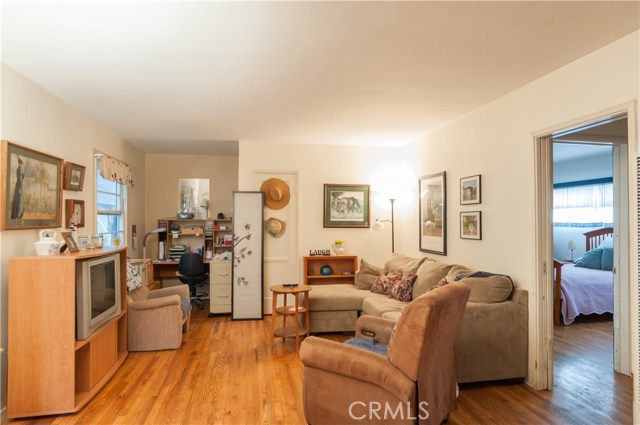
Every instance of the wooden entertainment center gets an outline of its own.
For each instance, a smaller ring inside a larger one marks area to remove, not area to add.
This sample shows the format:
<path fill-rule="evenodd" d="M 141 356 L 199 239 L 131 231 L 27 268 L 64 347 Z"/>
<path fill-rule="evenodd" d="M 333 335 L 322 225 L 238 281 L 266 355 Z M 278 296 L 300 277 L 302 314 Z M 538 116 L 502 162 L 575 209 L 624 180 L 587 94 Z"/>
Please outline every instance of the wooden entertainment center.
<path fill-rule="evenodd" d="M 126 247 L 110 247 L 51 256 L 10 257 L 9 263 L 8 314 L 8 345 L 10 353 L 8 357 L 7 412 L 9 418 L 15 418 L 70 413 L 80 410 L 109 380 L 124 362 L 127 356 Z M 121 313 L 98 329 L 86 340 L 76 340 L 76 262 L 116 253 L 120 256 L 120 281 Z"/>

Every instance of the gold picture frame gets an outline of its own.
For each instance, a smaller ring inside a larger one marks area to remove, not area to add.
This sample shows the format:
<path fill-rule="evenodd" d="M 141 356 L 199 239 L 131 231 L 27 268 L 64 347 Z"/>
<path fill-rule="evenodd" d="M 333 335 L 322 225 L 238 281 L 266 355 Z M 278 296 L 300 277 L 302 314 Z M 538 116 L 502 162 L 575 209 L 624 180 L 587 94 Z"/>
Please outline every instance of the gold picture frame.
<path fill-rule="evenodd" d="M 71 221 L 74 220 L 76 227 L 85 227 L 85 202 L 82 200 L 67 199 L 65 202 L 65 227 L 70 229 Z"/>
<path fill-rule="evenodd" d="M 59 158 L 22 146 L 9 141 L 2 140 L 2 208 L 0 208 L 0 226 L 2 230 L 10 230 L 61 227 L 62 219 L 62 180 L 63 160 Z"/>
<path fill-rule="evenodd" d="M 75 240 L 72 236 L 71 232 L 62 232 L 61 235 L 70 252 L 78 252 L 79 248 L 76 241 Z"/>
<path fill-rule="evenodd" d="M 64 165 L 64 181 L 63 188 L 64 190 L 79 191 L 83 191 L 83 186 L 86 168 L 85 166 L 80 165 L 67 161 Z"/>

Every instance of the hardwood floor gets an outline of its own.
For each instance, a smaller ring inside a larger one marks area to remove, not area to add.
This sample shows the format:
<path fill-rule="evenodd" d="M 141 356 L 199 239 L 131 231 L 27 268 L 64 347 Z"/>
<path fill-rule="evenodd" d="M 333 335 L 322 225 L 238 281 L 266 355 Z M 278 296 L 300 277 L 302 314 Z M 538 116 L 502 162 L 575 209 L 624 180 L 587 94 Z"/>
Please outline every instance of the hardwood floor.
<path fill-rule="evenodd" d="M 499 382 L 463 385 L 460 392 L 458 408 L 450 417 L 449 424 L 499 424 L 632 424 L 632 378 L 613 372 L 613 324 L 611 316 L 592 316 L 580 319 L 570 326 L 557 326 L 554 332 L 554 375 L 555 385 L 553 391 L 537 391 L 524 384 L 515 385 Z"/>
<path fill-rule="evenodd" d="M 207 318 L 207 310 L 195 309 L 192 319 L 192 326 L 179 350 L 131 353 L 123 366 L 97 396 L 77 414 L 10 421 L 12 425 L 25 424 L 93 424 L 291 424 L 304 423 L 301 398 L 302 365 L 294 349 L 294 340 L 273 339 L 270 334 L 271 316 L 266 316 L 264 321 L 231 321 L 228 315 Z M 605 363 L 611 364 L 611 323 L 595 321 L 557 330 L 556 387 L 555 391 L 536 391 L 524 384 L 486 383 L 461 386 L 458 409 L 450 415 L 449 424 L 592 424 L 631 423 L 631 378 L 615 375 Z M 599 347 L 594 357 L 579 355 L 584 345 Z M 340 341 L 348 337 L 338 334 L 327 337 Z M 576 337 L 579 332 L 590 338 L 584 341 Z"/>

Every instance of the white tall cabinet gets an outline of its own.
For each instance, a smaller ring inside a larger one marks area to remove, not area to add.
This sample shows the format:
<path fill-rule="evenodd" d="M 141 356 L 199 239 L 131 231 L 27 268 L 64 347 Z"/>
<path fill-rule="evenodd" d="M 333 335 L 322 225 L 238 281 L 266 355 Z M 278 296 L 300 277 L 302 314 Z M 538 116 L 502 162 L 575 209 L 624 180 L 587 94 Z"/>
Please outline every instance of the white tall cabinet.
<path fill-rule="evenodd" d="M 209 318 L 215 314 L 220 314 L 231 313 L 231 287 L 232 283 L 231 271 L 232 261 L 210 261 L 210 309 Z"/>

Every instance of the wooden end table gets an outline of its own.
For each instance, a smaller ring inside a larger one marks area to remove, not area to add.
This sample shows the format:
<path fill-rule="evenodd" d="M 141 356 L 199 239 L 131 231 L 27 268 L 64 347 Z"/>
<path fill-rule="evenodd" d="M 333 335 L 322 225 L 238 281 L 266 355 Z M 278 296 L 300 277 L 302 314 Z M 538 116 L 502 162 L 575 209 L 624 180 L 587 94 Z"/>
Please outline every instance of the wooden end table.
<path fill-rule="evenodd" d="M 293 287 L 286 287 L 282 285 L 278 285 L 270 288 L 273 294 L 272 299 L 272 332 L 275 337 L 282 337 L 284 342 L 284 338 L 295 338 L 296 350 L 299 351 L 299 337 L 307 335 L 309 328 L 309 293 L 312 287 L 308 285 L 300 285 Z M 283 295 L 284 299 L 284 305 L 276 308 L 278 295 Z M 287 305 L 287 295 L 292 294 L 295 301 L 293 305 Z M 282 316 L 282 326 L 276 329 L 277 314 Z M 299 315 L 305 314 L 305 327 L 300 326 Z M 294 325 L 286 325 L 287 317 L 293 317 Z M 302 306 L 299 305 L 299 294 L 304 294 L 304 301 Z"/>

